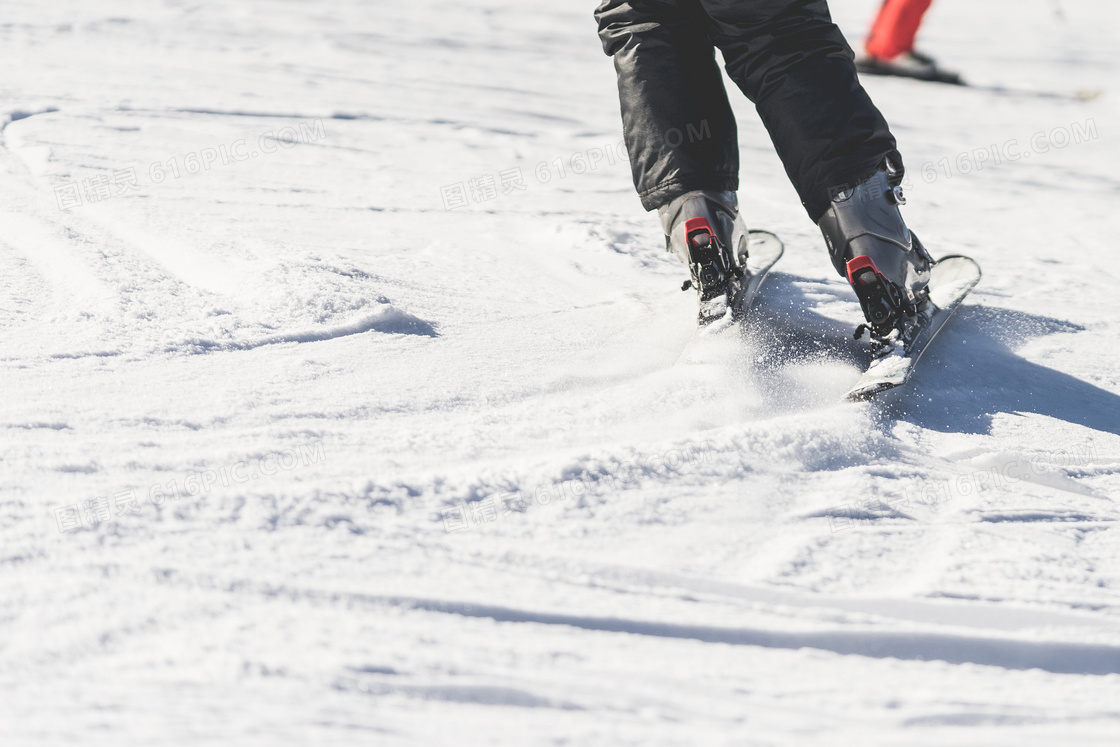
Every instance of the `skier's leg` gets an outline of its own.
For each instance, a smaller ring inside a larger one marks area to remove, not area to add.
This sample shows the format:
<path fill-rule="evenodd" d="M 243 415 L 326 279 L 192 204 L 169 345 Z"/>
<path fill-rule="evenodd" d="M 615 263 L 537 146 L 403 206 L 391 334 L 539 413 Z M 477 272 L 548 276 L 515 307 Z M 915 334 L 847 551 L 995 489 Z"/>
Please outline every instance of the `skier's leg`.
<path fill-rule="evenodd" d="M 738 148 L 736 128 L 698 0 L 604 0 L 595 12 L 604 51 L 613 58 L 617 74 L 625 140 L 637 190 L 646 210 L 655 209 L 688 192 L 696 190 L 731 191 L 738 187 Z"/>
<path fill-rule="evenodd" d="M 723 53 L 728 75 L 755 105 L 787 172 L 811 219 L 817 222 L 829 206 L 832 187 L 855 183 L 872 175 L 888 154 L 895 153 L 895 141 L 886 122 L 858 81 L 852 50 L 830 17 L 826 0 L 700 0 L 710 20 L 710 37 Z"/>
<path fill-rule="evenodd" d="M 697 0 L 605 0 L 595 13 L 604 50 L 613 57 L 617 73 L 624 132 L 635 185 L 646 210 L 658 209 L 667 244 L 690 269 L 693 285 L 698 292 L 701 324 L 724 316 L 736 294 L 747 247 L 747 234 L 734 192 L 738 184 L 738 147 L 736 127 L 707 30 L 707 20 Z"/>
<path fill-rule="evenodd" d="M 962 84 L 961 76 L 957 73 L 942 69 L 932 57 L 918 52 L 914 48 L 915 38 L 924 15 L 933 0 L 884 0 L 865 45 L 866 56 L 856 60 L 856 66 L 860 73 L 876 75 L 894 75 L 954 84 Z"/>
<path fill-rule="evenodd" d="M 913 50 L 916 36 L 923 17 L 933 0 L 885 0 L 877 15 L 865 45 L 866 52 L 872 57 L 885 60 L 891 60 L 900 55 Z"/>
<path fill-rule="evenodd" d="M 886 122 L 858 81 L 853 52 L 831 20 L 826 0 L 700 0 L 711 20 L 711 37 L 723 53 L 729 75 L 756 106 L 808 214 L 821 227 L 838 273 L 848 276 L 870 322 L 882 333 L 924 307 L 929 274 L 929 257 L 903 223 L 897 204 L 901 203 L 902 162 Z M 865 274 L 869 266 L 875 273 L 874 278 Z"/>

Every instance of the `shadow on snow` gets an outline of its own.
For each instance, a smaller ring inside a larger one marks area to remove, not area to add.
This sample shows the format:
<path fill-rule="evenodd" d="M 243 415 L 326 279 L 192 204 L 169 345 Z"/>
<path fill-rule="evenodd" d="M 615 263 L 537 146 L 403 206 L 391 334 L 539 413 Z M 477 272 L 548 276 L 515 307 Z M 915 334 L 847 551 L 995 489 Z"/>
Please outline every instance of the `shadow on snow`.
<path fill-rule="evenodd" d="M 945 432 L 984 434 L 990 432 L 994 415 L 1001 413 L 1042 415 L 1120 436 L 1120 396 L 1078 378 L 1025 359 L 1014 352 L 1032 339 L 1054 334 L 1070 334 L 1086 331 L 1081 326 L 1058 319 L 1016 311 L 964 305 L 925 354 L 908 387 L 880 402 L 886 414 L 922 427 Z M 846 324 L 817 313 L 795 276 L 776 273 L 740 330 L 744 340 L 757 354 L 750 363 L 750 375 L 778 396 L 791 385 L 784 369 L 828 361 L 843 364 L 852 368 L 852 382 L 870 360 L 867 340 L 855 340 L 852 334 L 858 319 Z"/>

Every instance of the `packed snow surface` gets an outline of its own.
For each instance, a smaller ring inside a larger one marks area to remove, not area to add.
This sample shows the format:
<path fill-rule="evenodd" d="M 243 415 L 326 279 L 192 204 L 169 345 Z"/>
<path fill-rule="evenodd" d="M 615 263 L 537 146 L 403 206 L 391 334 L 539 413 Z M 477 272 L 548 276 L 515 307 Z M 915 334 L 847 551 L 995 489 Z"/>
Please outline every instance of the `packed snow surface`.
<path fill-rule="evenodd" d="M 199 2 L 7 2 L 0 37 L 0 744 L 129 744 L 1077 745 L 1120 743 L 1120 335 L 1117 207 L 1120 203 L 1119 6 L 1106 1 L 935 2 L 919 41 L 975 88 L 873 78 L 864 83 L 893 126 L 909 169 L 907 221 L 936 255 L 969 254 L 984 268 L 982 282 L 928 353 L 908 392 L 893 402 L 839 404 L 867 361 L 866 342 L 851 339 L 860 311 L 796 198 L 749 102 L 732 88 L 743 162 L 740 197 L 749 226 L 778 232 L 787 249 L 745 326 L 698 336 L 683 268 L 666 252 L 655 217 L 641 211 L 624 157 L 612 67 L 597 43 L 590 1 Z M 857 45 L 878 2 L 835 0 L 833 15 Z"/>

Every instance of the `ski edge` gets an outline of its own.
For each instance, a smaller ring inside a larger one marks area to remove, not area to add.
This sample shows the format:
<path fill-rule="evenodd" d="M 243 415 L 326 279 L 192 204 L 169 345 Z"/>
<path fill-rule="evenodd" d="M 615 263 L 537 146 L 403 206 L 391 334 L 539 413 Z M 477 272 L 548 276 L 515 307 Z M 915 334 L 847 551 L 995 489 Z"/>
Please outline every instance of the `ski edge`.
<path fill-rule="evenodd" d="M 762 230 L 749 230 L 748 235 L 748 270 L 750 263 L 750 247 L 756 238 L 760 244 L 772 244 L 766 263 L 756 268 L 751 274 L 751 278 L 744 289 L 740 299 L 736 306 L 736 313 L 741 317 L 757 297 L 762 284 L 774 266 L 784 254 L 784 242 L 773 232 Z"/>

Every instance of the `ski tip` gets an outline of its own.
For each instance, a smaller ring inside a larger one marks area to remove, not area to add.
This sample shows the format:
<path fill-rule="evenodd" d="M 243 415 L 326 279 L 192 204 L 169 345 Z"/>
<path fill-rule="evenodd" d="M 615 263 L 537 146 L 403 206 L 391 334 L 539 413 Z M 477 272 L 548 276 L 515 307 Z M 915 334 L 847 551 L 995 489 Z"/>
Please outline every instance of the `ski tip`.
<path fill-rule="evenodd" d="M 939 258 L 934 261 L 935 265 L 950 261 L 957 262 L 962 261 L 974 265 L 979 269 L 978 263 L 973 259 L 965 255 L 955 254 L 949 254 L 951 255 L 946 255 Z"/>
<path fill-rule="evenodd" d="M 963 255 L 958 255 L 957 254 L 944 256 L 936 260 L 933 264 L 935 268 L 939 266 L 943 269 L 955 265 L 968 265 L 975 274 L 978 281 L 982 276 L 982 271 L 978 263 L 970 257 Z"/>
<path fill-rule="evenodd" d="M 748 231 L 748 252 L 750 247 L 770 246 L 775 253 L 780 257 L 784 251 L 784 242 L 775 234 L 769 231 L 752 229 Z"/>

